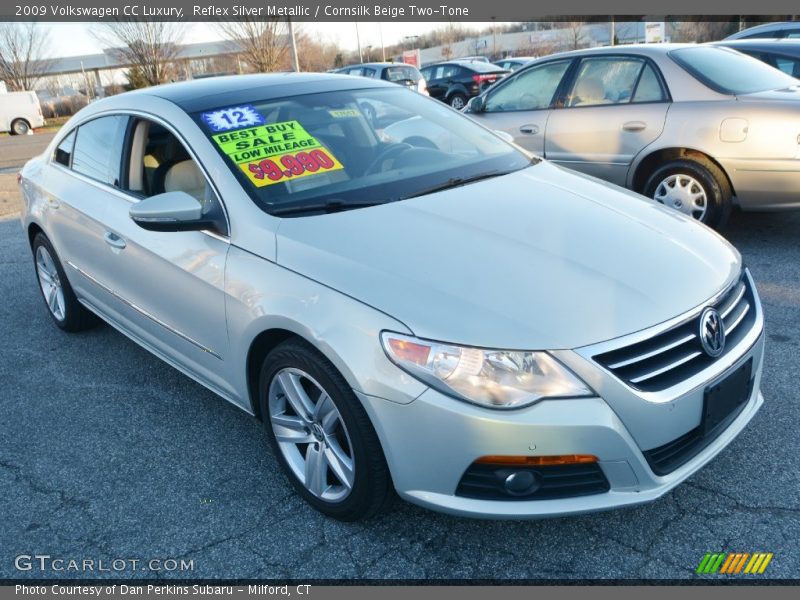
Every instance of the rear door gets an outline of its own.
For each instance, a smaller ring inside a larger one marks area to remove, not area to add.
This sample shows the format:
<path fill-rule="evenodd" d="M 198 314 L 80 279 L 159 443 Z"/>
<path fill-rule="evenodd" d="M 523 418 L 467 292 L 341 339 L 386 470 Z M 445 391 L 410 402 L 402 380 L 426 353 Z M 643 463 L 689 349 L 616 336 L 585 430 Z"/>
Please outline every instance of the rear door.
<path fill-rule="evenodd" d="M 484 108 L 482 113 L 468 113 L 472 118 L 492 129 L 505 131 L 513 136 L 515 143 L 538 155 L 544 155 L 546 126 L 551 113 L 554 100 L 572 61 L 566 59 L 541 64 L 515 73 L 487 92 Z"/>
<path fill-rule="evenodd" d="M 637 154 L 661 135 L 669 106 L 669 96 L 660 74 L 651 62 L 639 56 L 614 55 L 581 58 L 560 102 L 563 107 L 553 111 L 547 123 L 544 152 L 548 159 L 574 169 L 624 186 L 630 165 Z"/>

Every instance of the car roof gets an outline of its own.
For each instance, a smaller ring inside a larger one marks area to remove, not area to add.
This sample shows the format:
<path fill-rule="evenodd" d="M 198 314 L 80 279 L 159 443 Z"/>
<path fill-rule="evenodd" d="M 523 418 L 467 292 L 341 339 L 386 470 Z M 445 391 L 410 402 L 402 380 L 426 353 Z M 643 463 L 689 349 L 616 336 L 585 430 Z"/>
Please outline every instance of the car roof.
<path fill-rule="evenodd" d="M 712 43 L 712 45 L 722 46 L 737 49 L 746 49 L 767 52 L 773 52 L 800 56 L 800 39 L 788 39 L 784 38 L 776 39 L 771 39 L 758 38 L 754 39 L 750 39 L 724 40 Z"/>
<path fill-rule="evenodd" d="M 800 28 L 800 22 L 794 21 L 784 22 L 776 22 L 766 23 L 748 28 L 730 35 L 725 38 L 725 40 L 729 40 L 742 39 L 748 36 L 766 31 L 781 31 L 792 28 Z"/>
<path fill-rule="evenodd" d="M 380 80 L 336 74 L 322 73 L 290 73 L 283 73 L 222 76 L 156 86 L 130 92 L 130 95 L 147 95 L 159 97 L 173 102 L 187 112 L 193 112 L 206 109 L 307 94 L 350 89 L 359 89 L 377 87 L 394 87 L 394 85 Z"/>

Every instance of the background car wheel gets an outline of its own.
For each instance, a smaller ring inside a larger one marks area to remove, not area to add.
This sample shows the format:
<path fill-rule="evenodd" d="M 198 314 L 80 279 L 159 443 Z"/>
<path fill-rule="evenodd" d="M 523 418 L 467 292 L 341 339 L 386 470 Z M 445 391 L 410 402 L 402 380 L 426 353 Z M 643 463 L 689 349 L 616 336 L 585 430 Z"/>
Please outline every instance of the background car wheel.
<path fill-rule="evenodd" d="M 276 347 L 266 358 L 260 371 L 259 394 L 261 413 L 274 452 L 296 490 L 314 508 L 331 517 L 345 521 L 352 521 L 373 515 L 382 510 L 393 495 L 391 480 L 380 443 L 364 409 L 342 376 L 329 361 L 311 346 L 300 340 L 290 340 Z"/>
<path fill-rule="evenodd" d="M 40 233 L 35 236 L 32 247 L 35 267 L 40 289 L 49 313 L 56 324 L 62 329 L 69 332 L 75 332 L 90 328 L 97 323 L 97 318 L 80 303 L 74 293 L 68 281 L 58 257 L 48 239 L 44 234 Z"/>
<path fill-rule="evenodd" d="M 464 108 L 467 101 L 466 96 L 460 93 L 454 93 L 448 100 L 449 105 L 455 109 L 460 110 Z"/>
<path fill-rule="evenodd" d="M 676 160 L 667 163 L 655 170 L 645 183 L 644 194 L 669 207 L 680 211 L 715 229 L 723 228 L 730 214 L 732 203 L 732 191 L 725 175 L 714 163 L 701 157 Z"/>
<path fill-rule="evenodd" d="M 14 135 L 26 135 L 30 129 L 29 123 L 23 119 L 15 119 L 11 124 L 11 133 Z"/>

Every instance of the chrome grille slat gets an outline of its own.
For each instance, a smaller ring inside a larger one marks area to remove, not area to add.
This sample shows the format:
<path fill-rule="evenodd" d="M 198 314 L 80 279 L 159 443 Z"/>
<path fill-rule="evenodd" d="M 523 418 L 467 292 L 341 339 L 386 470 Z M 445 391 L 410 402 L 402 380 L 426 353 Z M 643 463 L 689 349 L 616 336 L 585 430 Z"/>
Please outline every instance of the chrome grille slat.
<path fill-rule="evenodd" d="M 630 381 L 635 384 L 644 382 L 661 374 L 672 370 L 703 354 L 699 351 L 694 351 L 662 367 L 639 376 L 630 378 Z"/>
<path fill-rule="evenodd" d="M 700 339 L 700 318 L 703 307 L 699 307 L 686 320 L 678 322 L 672 327 L 646 339 L 639 338 L 635 343 L 605 350 L 591 358 L 628 385 L 641 391 L 650 392 L 665 390 L 686 380 L 713 364 L 719 357 L 713 358 L 703 350 Z M 752 281 L 744 268 L 741 276 L 729 289 L 715 297 L 708 305 L 713 307 L 719 312 L 726 336 L 726 344 L 721 356 L 725 356 L 727 352 L 747 335 L 756 321 L 755 298 Z"/>
<path fill-rule="evenodd" d="M 675 341 L 667 344 L 652 351 L 609 365 L 608 368 L 613 370 L 629 366 L 648 359 L 678 347 L 697 338 L 692 334 L 688 334 Z"/>
<path fill-rule="evenodd" d="M 739 305 L 744 308 L 735 317 L 733 321 L 730 325 L 726 324 L 725 329 L 726 335 L 730 335 L 735 329 L 742 321 L 750 310 L 750 305 L 747 303 Z"/>

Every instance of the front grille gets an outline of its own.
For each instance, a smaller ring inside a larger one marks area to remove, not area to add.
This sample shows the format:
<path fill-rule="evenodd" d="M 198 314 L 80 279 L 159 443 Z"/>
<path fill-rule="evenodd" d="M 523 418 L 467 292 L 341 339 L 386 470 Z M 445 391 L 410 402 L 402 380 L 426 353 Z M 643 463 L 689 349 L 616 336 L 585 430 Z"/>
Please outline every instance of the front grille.
<path fill-rule="evenodd" d="M 610 488 L 608 481 L 597 463 L 533 466 L 505 466 L 489 464 L 474 463 L 467 469 L 460 482 L 456 491 L 456 496 L 492 500 L 533 500 L 556 499 L 589 495 L 607 492 Z M 531 472 L 535 482 L 529 493 L 513 494 L 508 492 L 505 483 L 510 474 L 524 472 Z"/>
<path fill-rule="evenodd" d="M 713 305 L 721 315 L 726 336 L 725 350 L 718 358 L 711 358 L 702 349 L 699 338 L 699 314 L 675 327 L 646 340 L 618 349 L 594 356 L 594 360 L 627 384 L 641 391 L 654 392 L 666 389 L 695 375 L 732 350 L 754 325 L 756 318 L 754 291 L 744 269 L 743 274 L 734 286 Z"/>

